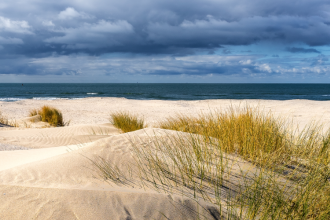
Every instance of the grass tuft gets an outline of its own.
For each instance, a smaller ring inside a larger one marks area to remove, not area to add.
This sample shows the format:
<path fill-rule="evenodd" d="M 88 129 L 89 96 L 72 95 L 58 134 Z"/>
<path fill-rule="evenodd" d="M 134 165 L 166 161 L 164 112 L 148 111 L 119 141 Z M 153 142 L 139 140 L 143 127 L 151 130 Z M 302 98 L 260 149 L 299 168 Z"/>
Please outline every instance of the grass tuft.
<path fill-rule="evenodd" d="M 13 127 L 18 127 L 18 125 L 15 120 L 9 120 L 7 116 L 3 115 L 1 111 L 0 112 L 0 124 L 7 125 Z"/>
<path fill-rule="evenodd" d="M 9 125 L 9 121 L 7 117 L 3 115 L 1 111 L 0 112 L 0 123 L 5 125 Z"/>
<path fill-rule="evenodd" d="M 281 119 L 274 119 L 270 113 L 266 114 L 255 108 L 246 107 L 242 109 L 232 107 L 224 112 L 217 111 L 206 115 L 202 114 L 197 117 L 190 117 L 182 115 L 178 115 L 167 119 L 159 124 L 160 128 L 199 134 L 204 136 L 213 137 L 217 139 L 223 151 L 227 153 L 233 153 L 241 155 L 245 159 L 247 159 L 262 162 L 266 157 L 275 153 L 280 154 L 288 151 L 288 142 L 287 144 L 285 125 Z"/>
<path fill-rule="evenodd" d="M 129 112 L 125 111 L 119 112 L 119 111 L 110 114 L 110 122 L 117 128 L 121 130 L 125 133 L 145 128 L 147 126 L 146 125 L 143 118 L 139 118 L 135 115 L 130 114 Z"/>
<path fill-rule="evenodd" d="M 47 122 L 52 126 L 65 126 L 69 125 L 70 122 L 64 122 L 63 117 L 61 111 L 53 107 L 45 105 L 39 109 L 33 109 L 29 112 L 29 116 L 31 116 L 40 115 L 41 121 L 46 122 Z"/>
<path fill-rule="evenodd" d="M 30 117 L 34 116 L 39 115 L 39 114 L 37 109 L 33 109 L 29 111 L 29 115 Z"/>

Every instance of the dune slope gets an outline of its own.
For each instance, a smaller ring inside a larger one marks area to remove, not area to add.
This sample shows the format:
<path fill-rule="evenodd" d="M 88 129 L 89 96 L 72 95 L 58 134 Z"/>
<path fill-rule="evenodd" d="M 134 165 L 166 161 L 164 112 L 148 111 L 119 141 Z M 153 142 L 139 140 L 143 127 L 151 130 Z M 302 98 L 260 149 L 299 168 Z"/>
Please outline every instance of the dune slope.
<path fill-rule="evenodd" d="M 0 130 L 0 143 L 8 143 L 27 147 L 32 148 L 37 148 L 54 147 L 85 143 L 90 142 L 107 137 L 114 134 L 119 134 L 118 130 L 112 126 L 108 124 L 103 124 L 101 125 L 78 125 L 66 127 L 47 128 L 39 129 L 10 130 Z"/>
<path fill-rule="evenodd" d="M 28 147 L 45 146 L 51 146 L 50 148 L 10 151 L 0 151 L 0 191 L 1 200 L 0 207 L 0 219 L 196 219 L 201 216 L 210 219 L 219 219 L 219 214 L 212 204 L 201 203 L 204 209 L 197 205 L 194 200 L 178 195 L 170 195 L 156 192 L 152 189 L 146 189 L 136 186 L 117 186 L 106 181 L 98 176 L 98 172 L 89 159 L 102 157 L 124 169 L 126 163 L 132 160 L 129 137 L 136 136 L 142 141 L 154 133 L 154 129 L 148 129 L 127 134 L 119 134 L 110 127 L 107 131 L 111 136 L 103 134 L 99 135 L 99 140 L 83 144 L 58 147 L 51 147 L 60 143 L 55 140 L 65 137 L 84 135 L 89 135 L 89 129 L 83 126 L 48 129 L 35 129 L 11 131 L 14 135 L 1 130 L 2 134 L 7 134 L 6 138 L 15 138 L 26 143 Z M 38 137 L 38 132 L 45 132 L 53 137 L 36 143 L 28 137 Z"/>

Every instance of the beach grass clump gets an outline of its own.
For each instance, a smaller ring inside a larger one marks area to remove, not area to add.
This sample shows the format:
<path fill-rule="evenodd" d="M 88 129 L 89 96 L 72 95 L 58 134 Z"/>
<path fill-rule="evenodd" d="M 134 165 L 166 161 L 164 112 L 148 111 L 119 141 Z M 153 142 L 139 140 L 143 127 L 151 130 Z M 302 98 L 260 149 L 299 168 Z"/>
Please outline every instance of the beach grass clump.
<path fill-rule="evenodd" d="M 14 127 L 18 127 L 18 123 L 17 125 L 16 120 L 9 120 L 7 116 L 3 115 L 3 114 L 0 110 L 0 124 L 6 125 Z"/>
<path fill-rule="evenodd" d="M 3 115 L 3 114 L 0 110 L 0 122 L 1 124 L 8 125 L 9 122 L 7 117 Z"/>
<path fill-rule="evenodd" d="M 29 115 L 30 117 L 34 116 L 39 115 L 39 114 L 37 109 L 33 109 L 29 111 Z"/>
<path fill-rule="evenodd" d="M 287 126 L 284 121 L 274 117 L 269 113 L 264 113 L 258 109 L 246 107 L 242 109 L 230 108 L 226 111 L 219 111 L 192 117 L 181 115 L 167 119 L 159 124 L 161 128 L 175 130 L 166 133 L 150 135 L 149 141 L 142 141 L 131 140 L 134 160 L 131 165 L 137 185 L 154 189 L 167 194 L 173 193 L 187 196 L 196 199 L 196 202 L 202 200 L 212 203 L 218 207 L 218 211 L 227 219 L 330 219 L 330 133 L 322 133 L 322 126 L 316 125 L 307 126 L 304 130 L 297 132 Z M 104 178 L 116 182 L 129 179 L 124 171 L 108 161 L 103 160 L 97 166 Z"/>
<path fill-rule="evenodd" d="M 223 151 L 227 153 L 234 153 L 243 156 L 243 158 L 255 161 L 262 162 L 266 159 L 266 157 L 277 155 L 282 157 L 289 152 L 287 137 L 287 133 L 284 121 L 279 119 L 274 119 L 270 113 L 265 114 L 257 108 L 246 107 L 242 109 L 232 107 L 223 112 L 217 111 L 207 114 L 201 114 L 197 117 L 192 117 L 181 115 L 168 118 L 159 124 L 160 128 L 180 131 L 198 134 L 209 137 L 213 137 L 217 139 Z"/>
<path fill-rule="evenodd" d="M 33 109 L 29 112 L 29 116 L 33 116 L 38 115 L 40 116 L 41 121 L 49 123 L 52 126 L 56 126 L 54 127 L 61 126 L 65 126 L 69 124 L 69 122 L 64 122 L 62 113 L 61 112 L 61 111 L 55 108 L 50 106 L 45 105 L 38 109 Z"/>
<path fill-rule="evenodd" d="M 145 128 L 147 126 L 146 125 L 143 118 L 139 118 L 138 116 L 132 114 L 127 111 L 118 111 L 110 114 L 110 122 L 117 128 L 121 130 L 125 133 Z"/>

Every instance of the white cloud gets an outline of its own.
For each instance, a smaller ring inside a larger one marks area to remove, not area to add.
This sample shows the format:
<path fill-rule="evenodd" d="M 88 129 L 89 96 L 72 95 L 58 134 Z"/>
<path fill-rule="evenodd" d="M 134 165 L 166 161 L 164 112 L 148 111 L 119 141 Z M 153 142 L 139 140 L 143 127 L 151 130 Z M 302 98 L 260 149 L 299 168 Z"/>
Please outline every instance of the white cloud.
<path fill-rule="evenodd" d="M 55 26 L 53 22 L 51 21 L 42 21 L 42 25 L 49 27 L 51 27 Z"/>
<path fill-rule="evenodd" d="M 0 32 L 1 30 L 3 31 L 17 33 L 28 34 L 32 34 L 32 32 L 30 30 L 31 27 L 29 26 L 28 22 L 24 21 L 14 21 L 8 18 L 7 18 L 0 16 Z"/>
<path fill-rule="evenodd" d="M 74 8 L 70 7 L 69 7 L 59 13 L 58 16 L 59 19 L 62 20 L 67 20 L 75 18 L 81 18 L 88 19 L 86 18 L 91 18 L 93 17 L 83 12 L 80 13 L 75 10 Z"/>
<path fill-rule="evenodd" d="M 249 59 L 247 60 L 243 60 L 239 61 L 240 64 L 245 65 L 249 65 L 253 62 Z"/>
<path fill-rule="evenodd" d="M 67 8 L 63 11 L 60 12 L 58 16 L 60 20 L 61 19 L 65 20 L 67 19 L 71 19 L 77 17 L 81 16 L 80 15 L 74 8 L 69 7 Z"/>
<path fill-rule="evenodd" d="M 262 65 L 257 65 L 258 67 L 257 68 L 262 72 L 266 72 L 271 73 L 272 71 L 271 67 L 267 64 L 260 64 Z"/>

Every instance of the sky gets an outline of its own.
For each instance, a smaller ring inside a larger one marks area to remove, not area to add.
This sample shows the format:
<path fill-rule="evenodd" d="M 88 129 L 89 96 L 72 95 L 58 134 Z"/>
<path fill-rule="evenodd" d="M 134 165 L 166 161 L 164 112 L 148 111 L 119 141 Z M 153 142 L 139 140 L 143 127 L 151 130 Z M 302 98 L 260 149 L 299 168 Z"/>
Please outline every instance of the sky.
<path fill-rule="evenodd" d="M 8 0 L 0 0 L 0 83 L 131 83 L 135 82 L 144 83 L 330 83 L 330 0 L 171 0 Z"/>

